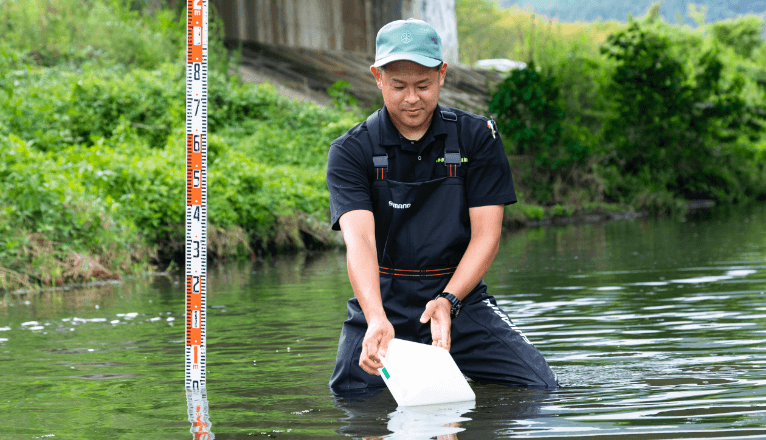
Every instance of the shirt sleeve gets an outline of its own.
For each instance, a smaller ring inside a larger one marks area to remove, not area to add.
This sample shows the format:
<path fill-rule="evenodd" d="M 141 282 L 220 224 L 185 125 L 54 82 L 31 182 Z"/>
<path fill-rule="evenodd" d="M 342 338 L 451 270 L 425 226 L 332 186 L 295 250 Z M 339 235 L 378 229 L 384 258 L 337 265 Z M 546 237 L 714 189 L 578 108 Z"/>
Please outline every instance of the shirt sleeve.
<path fill-rule="evenodd" d="M 466 189 L 469 208 L 483 206 L 512 204 L 517 202 L 510 166 L 499 134 L 493 137 L 489 129 L 484 128 L 474 135 L 474 148 L 468 150 L 468 169 L 466 179 Z"/>
<path fill-rule="evenodd" d="M 329 192 L 331 225 L 332 230 L 340 230 L 339 219 L 344 213 L 354 210 L 373 210 L 370 184 L 368 171 L 372 166 L 372 162 L 367 163 L 366 158 L 359 142 L 353 138 L 346 138 L 342 144 L 332 144 L 329 150 L 326 181 Z"/>

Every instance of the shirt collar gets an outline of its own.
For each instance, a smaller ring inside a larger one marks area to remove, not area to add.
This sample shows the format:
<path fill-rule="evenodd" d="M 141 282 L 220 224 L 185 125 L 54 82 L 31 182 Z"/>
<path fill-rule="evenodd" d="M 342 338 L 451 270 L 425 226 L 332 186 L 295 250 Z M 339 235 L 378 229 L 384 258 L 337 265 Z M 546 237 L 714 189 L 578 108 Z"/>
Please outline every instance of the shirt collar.
<path fill-rule="evenodd" d="M 444 107 L 437 105 L 432 116 L 431 125 L 421 140 L 416 141 L 414 145 L 409 141 L 402 137 L 392 122 L 389 114 L 385 105 L 384 105 L 381 113 L 382 117 L 381 132 L 381 145 L 399 145 L 405 150 L 415 151 L 416 146 L 421 151 L 435 140 L 435 136 L 445 135 L 447 134 L 441 112 Z"/>

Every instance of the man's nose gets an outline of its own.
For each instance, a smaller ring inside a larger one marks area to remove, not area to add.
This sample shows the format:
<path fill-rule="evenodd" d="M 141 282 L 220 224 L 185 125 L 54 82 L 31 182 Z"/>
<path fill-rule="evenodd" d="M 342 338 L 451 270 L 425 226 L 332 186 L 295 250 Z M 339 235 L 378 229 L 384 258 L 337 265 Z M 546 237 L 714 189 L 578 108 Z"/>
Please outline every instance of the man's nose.
<path fill-rule="evenodd" d="M 406 95 L 405 100 L 407 103 L 412 104 L 416 103 L 419 99 L 418 95 L 415 93 L 415 89 L 413 88 L 408 88 L 408 91 Z"/>

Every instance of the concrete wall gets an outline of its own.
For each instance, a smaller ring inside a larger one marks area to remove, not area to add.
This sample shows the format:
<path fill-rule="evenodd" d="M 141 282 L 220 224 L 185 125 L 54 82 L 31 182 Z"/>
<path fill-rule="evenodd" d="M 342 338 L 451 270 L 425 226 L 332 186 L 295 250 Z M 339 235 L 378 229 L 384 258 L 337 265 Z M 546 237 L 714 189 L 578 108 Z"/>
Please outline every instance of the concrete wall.
<path fill-rule="evenodd" d="M 371 21 L 369 13 L 375 0 L 212 0 L 223 20 L 227 38 L 294 47 L 303 47 L 317 49 L 359 51 L 365 52 L 374 51 L 374 41 L 375 35 L 368 25 Z"/>
<path fill-rule="evenodd" d="M 375 38 L 379 29 L 390 21 L 410 17 L 419 18 L 432 24 L 440 34 L 444 49 L 445 61 L 452 64 L 457 62 L 457 29 L 455 15 L 455 0 L 212 0 L 223 20 L 227 38 L 286 46 L 330 50 L 363 52 L 374 55 L 375 47 Z"/>

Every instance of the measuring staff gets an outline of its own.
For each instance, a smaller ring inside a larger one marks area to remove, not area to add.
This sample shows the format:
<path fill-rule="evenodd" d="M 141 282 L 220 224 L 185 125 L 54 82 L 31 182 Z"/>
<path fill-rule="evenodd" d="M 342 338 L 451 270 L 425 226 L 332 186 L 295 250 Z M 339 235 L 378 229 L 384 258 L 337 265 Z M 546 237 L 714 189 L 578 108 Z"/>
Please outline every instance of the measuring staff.
<path fill-rule="evenodd" d="M 208 0 L 187 0 L 187 52 L 186 75 L 186 253 L 186 300 L 185 389 L 190 390 L 198 390 L 205 387 L 206 375 L 206 287 L 207 177 L 207 74 L 208 46 L 207 42 L 208 22 Z"/>
<path fill-rule="evenodd" d="M 440 346 L 449 350 L 462 373 L 476 381 L 518 385 L 557 387 L 557 378 L 540 353 L 499 307 L 482 280 L 498 250 L 504 205 L 516 202 L 510 167 L 493 121 L 464 111 L 437 105 L 447 66 L 443 63 L 441 40 L 435 29 L 422 20 L 398 20 L 384 26 L 377 35 L 375 63 L 370 67 L 386 104 L 332 143 L 328 157 L 327 184 L 330 194 L 332 229 L 342 231 L 347 248 L 348 271 L 355 297 L 347 302 L 348 316 L 341 330 L 335 368 L 329 384 L 336 393 L 385 385 L 377 370 L 392 337 Z"/>

